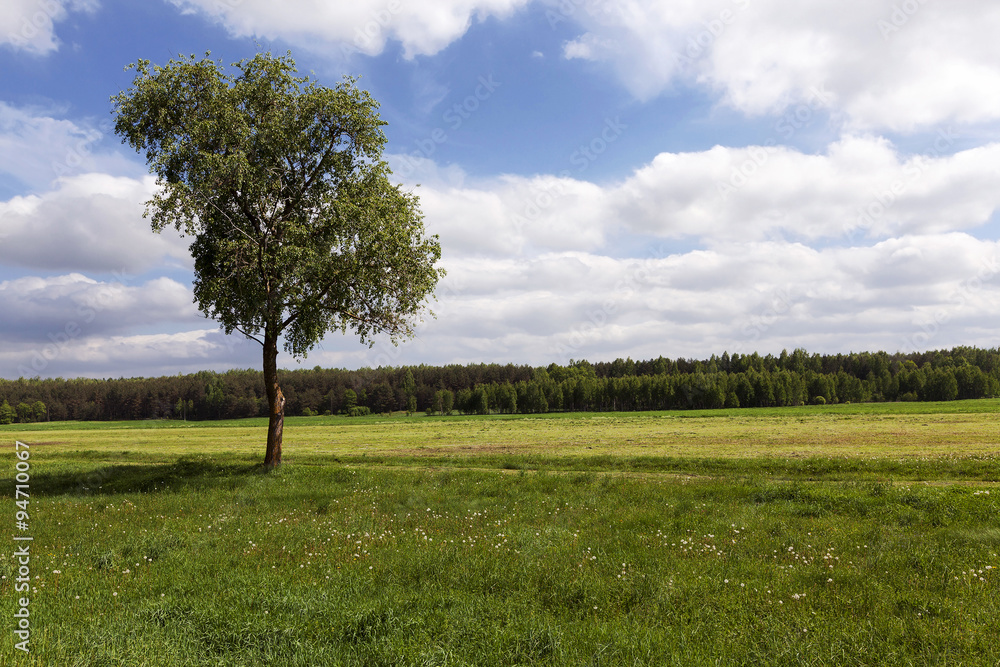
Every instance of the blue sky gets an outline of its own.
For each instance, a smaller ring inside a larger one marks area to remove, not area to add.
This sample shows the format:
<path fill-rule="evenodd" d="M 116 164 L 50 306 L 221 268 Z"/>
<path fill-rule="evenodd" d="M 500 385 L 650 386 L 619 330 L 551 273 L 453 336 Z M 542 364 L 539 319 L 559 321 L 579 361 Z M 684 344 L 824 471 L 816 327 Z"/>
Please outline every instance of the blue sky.
<path fill-rule="evenodd" d="M 387 156 L 399 181 L 420 194 L 427 230 L 440 236 L 447 275 L 416 338 L 397 347 L 381 339 L 370 349 L 349 336 L 329 335 L 305 360 L 281 359 L 285 367 L 511 362 L 538 365 L 584 358 L 706 357 L 726 351 L 773 353 L 797 347 L 827 353 L 867 350 L 908 351 L 966 345 L 996 347 L 999 322 L 1000 90 L 1000 8 L 985 0 L 846 0 L 840 3 L 741 0 L 654 2 L 646 0 L 356 0 L 351 3 L 248 0 L 8 0 L 0 15 L 0 376 L 141 376 L 260 365 L 257 343 L 226 336 L 191 303 L 192 267 L 184 239 L 151 233 L 141 210 L 157 186 L 142 161 L 111 133 L 111 96 L 130 85 L 125 66 L 141 57 L 162 64 L 179 54 L 211 54 L 228 63 L 265 51 L 292 52 L 300 70 L 331 86 L 351 74 L 380 101 L 388 139 Z"/>

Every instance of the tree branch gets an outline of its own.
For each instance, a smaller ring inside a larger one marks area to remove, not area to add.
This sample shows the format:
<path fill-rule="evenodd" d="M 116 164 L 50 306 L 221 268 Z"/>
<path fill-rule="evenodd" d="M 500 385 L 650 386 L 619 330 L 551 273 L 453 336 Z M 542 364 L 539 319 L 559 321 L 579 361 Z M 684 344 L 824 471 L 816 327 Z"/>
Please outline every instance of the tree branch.
<path fill-rule="evenodd" d="M 371 326 L 379 333 L 388 333 L 392 335 L 405 333 L 405 331 L 399 324 L 386 324 L 357 314 L 350 311 L 340 310 L 320 305 L 318 306 L 324 310 L 330 311 L 342 316 Z"/>
<path fill-rule="evenodd" d="M 209 206 L 213 208 L 227 220 L 234 231 L 240 233 L 248 240 L 255 245 L 260 246 L 260 240 L 252 237 L 244 230 L 239 227 L 232 219 L 226 211 L 225 211 L 209 198 L 202 196 L 203 201 Z M 196 190 L 192 192 L 197 196 L 199 195 Z M 246 211 L 244 211 L 244 215 L 246 215 Z M 251 218 L 250 222 L 254 222 Z"/>
<path fill-rule="evenodd" d="M 237 326 L 232 327 L 240 333 L 246 337 L 246 338 L 251 339 L 257 342 L 263 346 L 264 345 L 263 341 L 252 335 L 248 333 L 239 327 Z"/>

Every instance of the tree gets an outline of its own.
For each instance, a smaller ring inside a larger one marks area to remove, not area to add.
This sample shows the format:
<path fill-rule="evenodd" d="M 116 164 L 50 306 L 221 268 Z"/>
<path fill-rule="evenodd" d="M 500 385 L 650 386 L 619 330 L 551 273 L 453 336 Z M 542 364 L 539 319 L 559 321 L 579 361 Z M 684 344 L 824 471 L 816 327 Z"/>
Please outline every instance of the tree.
<path fill-rule="evenodd" d="M 203 314 L 218 320 L 226 334 L 240 333 L 262 345 L 264 379 L 270 415 L 264 464 L 269 467 L 280 464 L 285 400 L 277 376 L 278 341 L 293 357 L 302 358 L 328 332 L 351 330 L 370 346 L 376 333 L 387 332 L 394 344 L 411 334 L 442 272 L 434 267 L 441 255 L 437 236 L 425 237 L 417 196 L 390 182 L 391 172 L 381 156 L 386 141 L 376 101 L 350 77 L 331 89 L 297 74 L 292 57 L 265 54 L 235 63 L 233 73 L 209 58 L 182 57 L 161 67 L 142 59 L 126 69 L 137 72 L 131 87 L 113 97 L 117 134 L 144 156 L 160 187 L 145 209 L 155 232 L 171 226 L 194 238 L 191 248 L 195 263 L 194 296 Z"/>
<path fill-rule="evenodd" d="M 508 381 L 498 387 L 498 408 L 502 413 L 513 414 L 517 412 L 517 393 L 513 386 Z"/>
<path fill-rule="evenodd" d="M 386 382 L 380 382 L 373 387 L 369 397 L 370 405 L 371 410 L 376 413 L 388 413 L 392 411 L 394 407 L 394 393 L 390 385 Z"/>
<path fill-rule="evenodd" d="M 343 413 L 348 415 L 353 408 L 357 407 L 358 399 L 356 392 L 348 387 L 344 392 L 343 399 Z"/>
<path fill-rule="evenodd" d="M 483 415 L 489 414 L 489 407 L 488 396 L 484 387 L 479 384 L 472 392 L 468 412 L 475 412 L 476 414 Z"/>
<path fill-rule="evenodd" d="M 11 406 L 6 399 L 0 405 L 0 425 L 8 425 L 13 423 L 17 416 L 15 409 Z"/>
<path fill-rule="evenodd" d="M 416 395 L 416 384 L 411 370 L 407 369 L 401 384 L 402 391 L 405 398 L 406 412 L 408 416 L 416 412 L 418 403 Z"/>
<path fill-rule="evenodd" d="M 211 380 L 206 387 L 205 400 L 209 410 L 209 419 L 219 419 L 223 418 L 222 411 L 225 401 L 225 397 L 223 381 L 219 376 L 213 376 Z"/>

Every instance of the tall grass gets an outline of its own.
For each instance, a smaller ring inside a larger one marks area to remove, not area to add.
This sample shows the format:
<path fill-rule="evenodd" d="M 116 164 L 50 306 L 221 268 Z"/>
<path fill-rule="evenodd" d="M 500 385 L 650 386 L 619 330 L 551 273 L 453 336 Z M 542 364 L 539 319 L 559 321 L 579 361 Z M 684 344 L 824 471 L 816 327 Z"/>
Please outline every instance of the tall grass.
<path fill-rule="evenodd" d="M 812 482 L 794 470 L 790 480 L 770 479 L 759 470 L 711 477 L 579 470 L 560 473 L 498 467 L 491 470 L 381 467 L 311 459 L 265 474 L 250 456 L 185 456 L 111 466 L 67 453 L 48 464 L 42 454 L 34 459 L 32 532 L 34 536 L 32 611 L 36 629 L 28 659 L 16 654 L 9 638 L 0 647 L 2 664 L 85 665 L 883 665 L 999 663 L 998 490 L 990 485 L 928 485 L 865 481 Z M 13 558 L 0 564 L 6 620 L 13 614 Z"/>

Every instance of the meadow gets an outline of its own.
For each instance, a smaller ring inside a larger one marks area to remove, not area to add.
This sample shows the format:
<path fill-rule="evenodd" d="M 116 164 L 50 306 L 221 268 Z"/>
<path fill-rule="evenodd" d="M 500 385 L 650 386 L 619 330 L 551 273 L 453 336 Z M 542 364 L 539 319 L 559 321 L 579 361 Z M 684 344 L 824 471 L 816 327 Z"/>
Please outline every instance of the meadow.
<path fill-rule="evenodd" d="M 15 650 L 17 545 L 8 537 L 0 564 L 5 630 L 0 664 L 37 665 L 992 665 L 1000 663 L 1000 520 L 998 400 L 935 403 L 839 405 L 779 409 L 474 417 L 292 418 L 285 423 L 285 464 L 271 473 L 262 470 L 264 421 L 66 423 L 0 426 L 7 505 L 14 522 L 15 440 L 30 445 L 31 654 Z"/>

